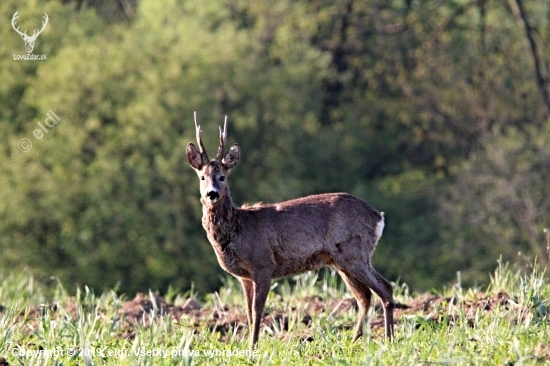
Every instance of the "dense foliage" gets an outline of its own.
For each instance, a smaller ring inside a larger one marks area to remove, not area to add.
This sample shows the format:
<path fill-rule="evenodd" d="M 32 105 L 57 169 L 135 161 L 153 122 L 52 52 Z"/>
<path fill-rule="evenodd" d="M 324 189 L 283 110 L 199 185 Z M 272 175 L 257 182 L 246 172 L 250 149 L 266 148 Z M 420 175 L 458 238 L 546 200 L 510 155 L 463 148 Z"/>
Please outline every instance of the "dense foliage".
<path fill-rule="evenodd" d="M 185 157 L 185 146 L 194 139 L 193 111 L 197 110 L 207 148 L 216 149 L 217 126 L 229 115 L 229 142 L 241 144 L 242 161 L 229 180 L 235 202 L 274 202 L 314 193 L 348 190 L 386 213 L 387 226 L 373 262 L 383 275 L 425 289 L 452 280 L 459 269 L 466 283 L 479 282 L 498 257 L 518 261 L 518 251 L 547 265 L 550 237 L 543 230 L 550 225 L 550 5 L 546 0 L 474 1 L 365 1 L 222 0 L 210 1 L 124 1 L 111 9 L 106 1 L 69 1 L 7 0 L 0 3 L 0 188 L 0 270 L 27 266 L 40 276 L 52 275 L 77 283 L 100 287 L 119 283 L 122 290 L 166 289 L 170 284 L 186 290 L 193 284 L 205 292 L 218 287 L 221 272 L 201 226 L 198 182 Z M 21 39 L 9 22 L 17 10 L 21 29 L 38 28 L 45 12 L 50 22 L 37 39 L 34 54 L 47 54 L 45 61 L 16 61 L 12 55 L 26 53 Z M 38 139 L 33 133 L 52 111 L 61 119 Z M 29 138 L 33 149 L 23 153 L 17 146 L 21 138 Z"/>

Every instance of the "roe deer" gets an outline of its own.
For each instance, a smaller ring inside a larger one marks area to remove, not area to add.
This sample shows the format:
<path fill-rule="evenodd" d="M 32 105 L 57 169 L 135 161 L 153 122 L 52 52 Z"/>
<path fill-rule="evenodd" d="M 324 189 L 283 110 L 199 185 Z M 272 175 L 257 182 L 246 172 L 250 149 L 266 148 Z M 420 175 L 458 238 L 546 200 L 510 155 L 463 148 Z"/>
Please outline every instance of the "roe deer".
<path fill-rule="evenodd" d="M 370 306 L 372 290 L 381 298 L 384 310 L 386 339 L 393 339 L 393 309 L 395 305 L 392 293 L 392 285 L 372 267 L 371 257 L 384 228 L 384 215 L 360 199 L 345 193 L 319 194 L 274 204 L 259 204 L 237 208 L 233 203 L 227 183 L 228 173 L 239 163 L 240 151 L 238 144 L 232 145 L 224 156 L 227 139 L 227 115 L 225 120 L 223 132 L 220 126 L 220 141 L 216 159 L 209 160 L 201 138 L 201 130 L 197 122 L 195 113 L 196 138 L 200 148 L 189 142 L 186 150 L 188 162 L 200 178 L 200 199 L 203 209 L 202 225 L 223 269 L 239 279 L 246 298 L 251 347 L 254 347 L 258 340 L 261 321 L 272 279 L 304 272 L 326 266 L 334 266 L 358 301 L 359 317 L 355 327 L 354 340 L 362 336 L 364 319 Z"/>

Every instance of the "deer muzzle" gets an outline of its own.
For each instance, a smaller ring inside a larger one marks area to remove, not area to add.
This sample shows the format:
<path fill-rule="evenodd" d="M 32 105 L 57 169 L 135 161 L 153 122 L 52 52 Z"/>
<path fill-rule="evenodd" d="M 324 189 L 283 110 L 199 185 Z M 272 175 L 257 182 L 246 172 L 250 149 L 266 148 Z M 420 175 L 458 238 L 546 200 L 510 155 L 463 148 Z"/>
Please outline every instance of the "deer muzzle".
<path fill-rule="evenodd" d="M 215 190 L 210 190 L 206 195 L 211 201 L 216 202 L 219 198 L 220 197 L 219 193 Z"/>

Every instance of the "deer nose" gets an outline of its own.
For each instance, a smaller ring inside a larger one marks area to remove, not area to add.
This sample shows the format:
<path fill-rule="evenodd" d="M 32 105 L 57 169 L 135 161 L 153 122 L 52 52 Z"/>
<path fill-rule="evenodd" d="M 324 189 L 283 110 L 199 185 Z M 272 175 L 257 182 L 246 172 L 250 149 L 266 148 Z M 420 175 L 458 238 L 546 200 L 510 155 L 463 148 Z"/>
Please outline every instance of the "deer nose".
<path fill-rule="evenodd" d="M 214 201 L 218 199 L 219 197 L 219 193 L 216 191 L 210 191 L 207 193 L 207 197 L 211 200 Z"/>

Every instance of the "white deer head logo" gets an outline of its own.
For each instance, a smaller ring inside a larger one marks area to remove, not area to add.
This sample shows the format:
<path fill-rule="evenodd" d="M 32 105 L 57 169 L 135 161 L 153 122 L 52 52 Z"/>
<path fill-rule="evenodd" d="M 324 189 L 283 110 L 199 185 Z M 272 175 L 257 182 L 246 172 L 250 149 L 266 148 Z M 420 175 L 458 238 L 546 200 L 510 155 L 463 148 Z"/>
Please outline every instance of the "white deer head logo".
<path fill-rule="evenodd" d="M 36 40 L 39 34 L 43 31 L 47 24 L 49 19 L 46 12 L 44 16 L 45 22 L 42 23 L 42 29 L 38 30 L 36 28 L 31 36 L 26 35 L 26 30 L 23 32 L 19 31 L 19 27 L 16 28 L 16 20 L 18 17 L 18 10 L 13 16 L 11 23 L 13 28 L 17 33 L 21 35 L 25 43 L 25 47 L 28 54 L 32 53 L 34 46 Z"/>

